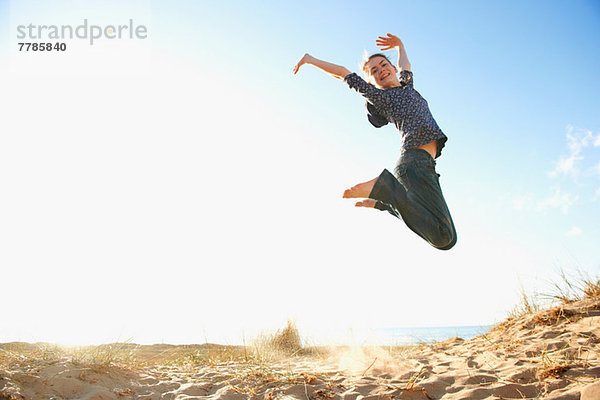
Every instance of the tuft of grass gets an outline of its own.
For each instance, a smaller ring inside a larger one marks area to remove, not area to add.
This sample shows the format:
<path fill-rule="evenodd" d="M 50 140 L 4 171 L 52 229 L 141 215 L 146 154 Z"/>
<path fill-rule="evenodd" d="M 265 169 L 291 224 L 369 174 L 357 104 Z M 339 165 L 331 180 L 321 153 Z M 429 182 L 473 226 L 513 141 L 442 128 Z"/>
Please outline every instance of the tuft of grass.
<path fill-rule="evenodd" d="M 412 391 L 416 389 L 414 388 L 424 380 L 424 368 L 422 367 L 418 372 L 414 373 L 412 373 L 408 381 L 403 389 L 403 390 Z"/>
<path fill-rule="evenodd" d="M 582 300 L 595 298 L 600 296 L 600 277 L 592 278 L 580 270 L 573 274 L 567 274 L 564 270 L 560 270 L 558 281 L 551 282 L 550 291 L 546 293 L 540 294 L 528 295 L 522 287 L 521 292 L 521 301 L 509 314 L 509 318 L 517 318 L 526 315 L 536 314 L 546 308 L 558 305 L 562 305 Z"/>
<path fill-rule="evenodd" d="M 94 346 L 74 347 L 69 350 L 68 354 L 73 364 L 84 366 L 94 369 L 99 369 L 117 365 L 122 366 L 133 367 L 137 366 L 136 351 L 139 346 L 127 342 L 125 343 L 116 343 Z"/>
<path fill-rule="evenodd" d="M 600 278 L 596 277 L 595 279 L 591 278 L 586 278 L 582 280 L 582 291 L 584 295 L 584 298 L 593 298 L 600 297 Z"/>
<path fill-rule="evenodd" d="M 560 281 L 553 283 L 553 292 L 545 296 L 554 301 L 558 301 L 564 304 L 600 296 L 600 277 L 593 278 L 584 272 L 580 270 L 575 271 L 574 273 L 568 274 L 563 270 L 560 271 Z"/>
<path fill-rule="evenodd" d="M 165 351 L 161 354 L 154 356 L 151 361 L 155 364 L 169 365 L 194 371 L 199 368 L 207 366 L 214 367 L 220 364 L 227 363 L 241 363 L 250 361 L 245 347 L 237 346 L 229 346 L 206 343 L 206 344 L 182 349 L 184 350 L 176 349 L 170 352 Z"/>
<path fill-rule="evenodd" d="M 18 342 L 0 344 L 0 368 L 5 369 L 9 369 L 16 366 L 17 367 L 32 365 L 37 365 L 45 363 L 52 363 L 67 359 L 67 352 L 61 346 L 45 343 L 37 343 L 33 344 Z"/>
<path fill-rule="evenodd" d="M 304 349 L 302 345 L 302 341 L 296 325 L 292 320 L 288 320 L 285 327 L 281 330 L 279 330 L 273 334 L 264 334 L 260 335 L 255 339 L 253 348 L 255 357 L 262 360 L 274 359 L 299 355 L 304 353 Z"/>
<path fill-rule="evenodd" d="M 269 346 L 285 354 L 294 355 L 298 353 L 303 349 L 299 332 L 294 321 L 288 320 L 284 329 L 276 332 L 269 340 Z"/>
<path fill-rule="evenodd" d="M 537 371 L 537 375 L 538 379 L 542 380 L 546 379 L 550 377 L 556 378 L 560 378 L 563 374 L 563 373 L 572 368 L 572 364 L 570 363 L 568 359 L 560 360 L 556 358 L 551 357 L 547 352 L 543 352 L 541 356 L 541 364 Z"/>
<path fill-rule="evenodd" d="M 517 318 L 526 315 L 534 314 L 538 312 L 543 308 L 538 299 L 538 295 L 529 295 L 526 293 L 524 288 L 521 288 L 521 302 L 515 306 L 509 314 L 509 318 Z"/>

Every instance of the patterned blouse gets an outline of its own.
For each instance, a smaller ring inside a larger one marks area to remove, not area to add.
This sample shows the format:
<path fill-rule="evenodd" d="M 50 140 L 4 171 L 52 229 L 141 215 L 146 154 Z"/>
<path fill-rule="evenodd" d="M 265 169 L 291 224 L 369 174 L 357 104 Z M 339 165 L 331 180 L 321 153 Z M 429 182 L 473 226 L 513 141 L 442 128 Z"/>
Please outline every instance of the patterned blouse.
<path fill-rule="evenodd" d="M 439 157 L 447 139 L 446 135 L 440 129 L 430 112 L 427 102 L 413 87 L 413 75 L 411 71 L 404 70 L 400 72 L 400 86 L 386 89 L 380 89 L 368 83 L 355 73 L 348 74 L 344 79 L 350 88 L 354 89 L 367 99 L 368 118 L 372 125 L 379 128 L 390 122 L 394 123 L 400 132 L 402 140 L 402 149 L 411 149 L 437 140 L 437 154 L 435 158 Z"/>

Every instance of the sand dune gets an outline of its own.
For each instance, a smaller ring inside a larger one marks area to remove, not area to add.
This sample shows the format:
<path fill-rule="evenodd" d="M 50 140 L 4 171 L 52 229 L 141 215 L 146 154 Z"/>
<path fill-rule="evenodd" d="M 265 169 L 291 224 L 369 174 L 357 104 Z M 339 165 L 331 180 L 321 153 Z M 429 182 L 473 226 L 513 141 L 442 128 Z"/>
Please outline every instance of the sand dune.
<path fill-rule="evenodd" d="M 177 356 L 199 350 L 222 354 L 243 354 L 243 349 L 212 345 L 182 346 L 157 345 L 153 346 L 120 345 L 135 356 L 135 362 L 121 363 L 108 360 L 104 365 L 88 364 L 73 357 L 22 356 L 25 344 L 3 344 L 0 350 L 0 399 L 84 399 L 91 400 L 136 399 L 206 399 L 223 400 L 246 399 L 286 400 L 301 399 L 424 399 L 511 399 L 600 400 L 600 297 L 572 303 L 537 313 L 505 321 L 486 334 L 467 341 L 457 338 L 432 345 L 401 349 L 367 348 L 335 348 L 326 353 L 282 358 L 273 361 L 247 360 L 231 357 L 232 361 L 215 358 L 210 361 L 196 362 L 190 356 L 185 363 L 169 362 Z"/>

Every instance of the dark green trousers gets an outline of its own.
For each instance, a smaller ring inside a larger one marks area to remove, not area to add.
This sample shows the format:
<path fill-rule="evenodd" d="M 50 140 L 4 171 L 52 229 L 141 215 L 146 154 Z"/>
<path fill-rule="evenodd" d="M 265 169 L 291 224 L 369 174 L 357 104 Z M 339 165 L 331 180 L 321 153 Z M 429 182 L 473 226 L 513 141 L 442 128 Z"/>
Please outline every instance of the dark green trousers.
<path fill-rule="evenodd" d="M 437 249 L 448 250 L 456 244 L 457 236 L 453 222 L 439 183 L 439 175 L 435 170 L 436 162 L 427 151 L 420 149 L 412 149 L 403 151 L 395 169 L 395 176 L 386 169 L 379 176 L 368 198 L 377 200 L 375 208 L 388 212 L 404 221 L 408 227 Z"/>

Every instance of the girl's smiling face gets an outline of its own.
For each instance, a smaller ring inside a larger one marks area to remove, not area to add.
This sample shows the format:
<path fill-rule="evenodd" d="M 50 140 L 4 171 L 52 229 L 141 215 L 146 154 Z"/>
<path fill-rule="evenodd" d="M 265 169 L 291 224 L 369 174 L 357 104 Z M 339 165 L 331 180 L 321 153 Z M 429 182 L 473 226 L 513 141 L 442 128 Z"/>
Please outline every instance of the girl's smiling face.
<path fill-rule="evenodd" d="M 385 89 L 393 87 L 400 86 L 400 83 L 397 76 L 397 69 L 385 57 L 379 56 L 375 56 L 368 61 L 365 67 L 365 69 L 374 80 L 376 85 L 381 89 Z"/>

